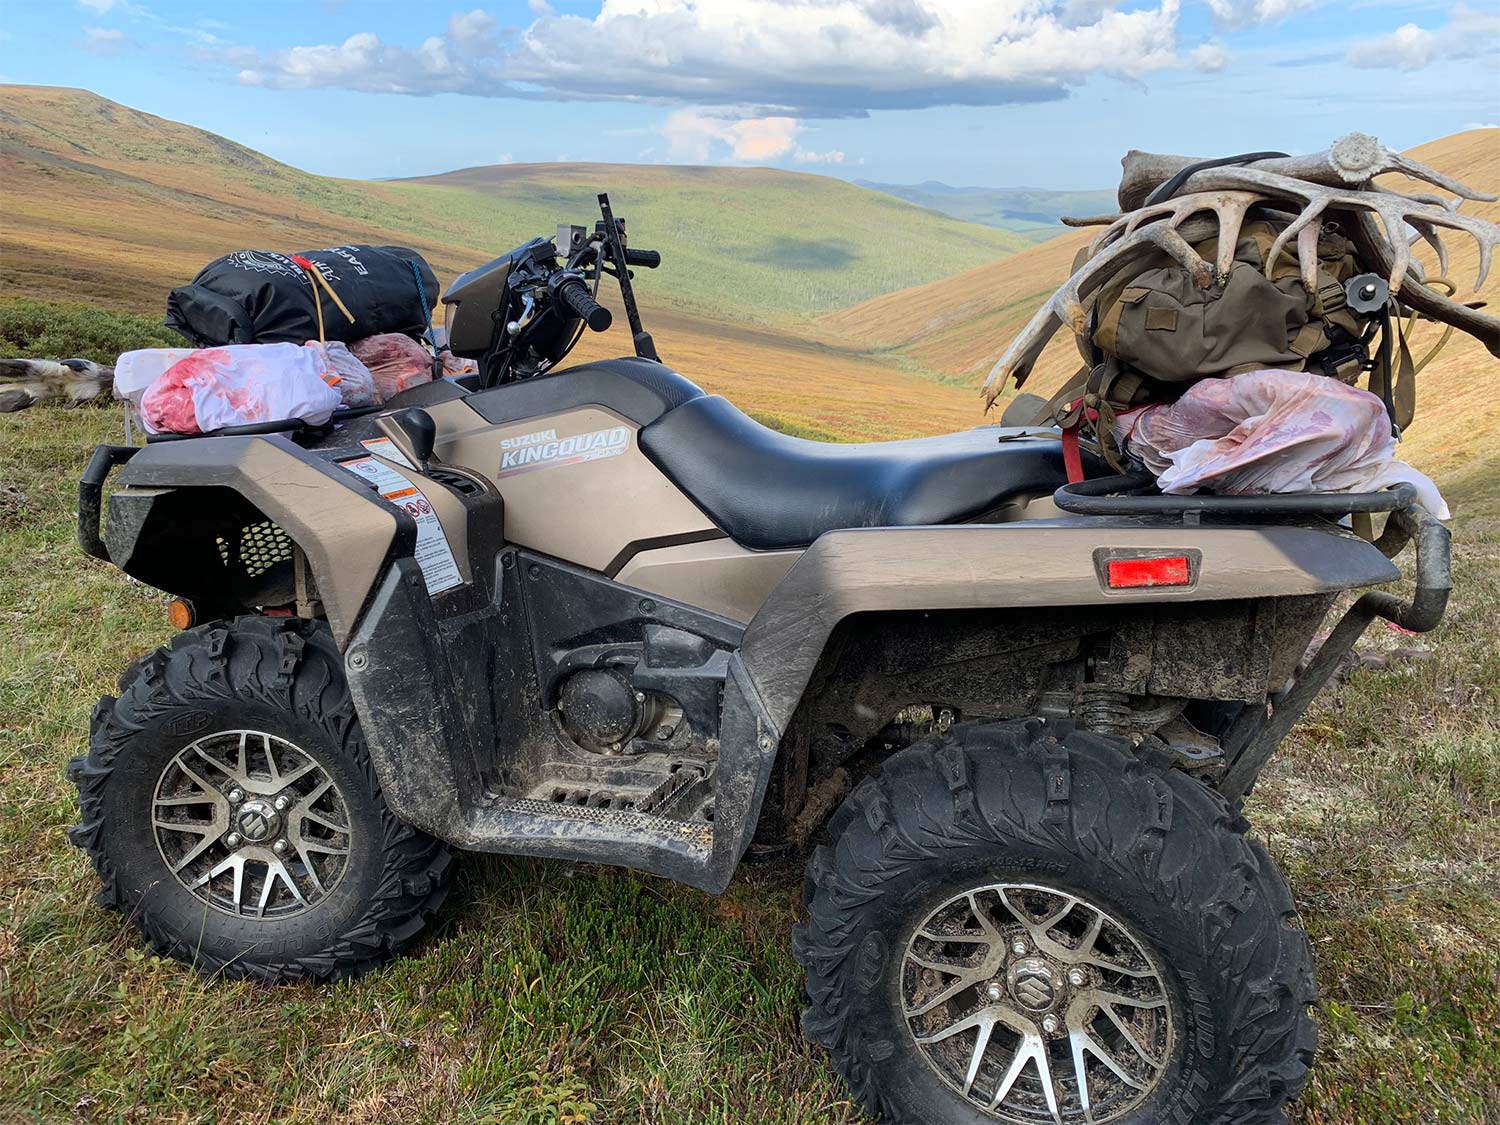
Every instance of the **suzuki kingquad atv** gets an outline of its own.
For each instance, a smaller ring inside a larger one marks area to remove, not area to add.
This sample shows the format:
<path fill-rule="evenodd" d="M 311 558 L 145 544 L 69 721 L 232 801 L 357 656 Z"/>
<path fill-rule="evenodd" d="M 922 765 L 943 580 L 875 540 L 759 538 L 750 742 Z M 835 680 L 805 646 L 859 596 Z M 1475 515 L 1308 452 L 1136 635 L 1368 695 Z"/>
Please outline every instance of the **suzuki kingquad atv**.
<path fill-rule="evenodd" d="M 1134 477 L 1067 483 L 1057 431 L 995 426 L 939 437 L 871 444 L 826 444 L 777 434 L 660 362 L 635 309 L 628 266 L 656 266 L 657 254 L 628 249 L 608 208 L 598 228 L 564 227 L 460 278 L 444 297 L 452 350 L 480 359 L 479 375 L 422 386 L 334 426 L 100 447 L 81 485 L 80 538 L 86 550 L 175 597 L 173 642 L 136 662 L 93 713 L 89 753 L 72 764 L 82 815 L 71 836 L 94 860 L 107 904 L 129 915 L 156 949 L 214 973 L 268 980 L 335 979 L 369 970 L 411 945 L 443 902 L 455 849 L 617 864 L 721 893 L 746 855 L 812 847 L 794 953 L 807 970 L 806 1034 L 824 1046 L 860 1101 L 893 1122 L 1274 1122 L 1305 1082 L 1315 1042 L 1313 960 L 1287 885 L 1238 812 L 1264 763 L 1374 616 L 1423 631 L 1441 618 L 1448 590 L 1446 533 L 1403 485 L 1384 493 L 1250 498 L 1160 496 Z M 560 368 L 577 336 L 612 319 L 595 298 L 603 275 L 618 277 L 637 355 Z M 1341 593 L 1398 579 L 1391 555 L 1417 540 L 1416 597 L 1365 592 L 1306 666 L 1308 643 Z M 1389 512 L 1378 543 L 1355 536 L 1339 521 L 1357 512 Z M 101 486 L 121 466 L 100 533 Z"/>

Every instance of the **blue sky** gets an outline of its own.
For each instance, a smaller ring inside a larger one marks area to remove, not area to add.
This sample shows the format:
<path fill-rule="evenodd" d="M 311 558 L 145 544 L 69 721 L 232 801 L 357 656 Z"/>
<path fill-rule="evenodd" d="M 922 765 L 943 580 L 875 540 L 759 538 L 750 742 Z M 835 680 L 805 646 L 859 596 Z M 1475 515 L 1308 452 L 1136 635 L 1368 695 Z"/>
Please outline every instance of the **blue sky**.
<path fill-rule="evenodd" d="M 1466 128 L 1500 123 L 1500 4 L 1493 0 L 708 0 L 534 0 L 475 7 L 408 0 L 320 0 L 222 4 L 168 0 L 58 0 L 46 5 L 9 0 L 0 9 L 0 79 L 11 82 L 82 86 L 127 105 L 212 130 L 312 172 L 363 177 L 414 175 L 479 164 L 560 160 L 768 165 L 870 180 L 1064 188 L 1108 186 L 1127 147 L 1210 155 L 1256 149 L 1313 150 L 1356 128 L 1401 148 Z"/>

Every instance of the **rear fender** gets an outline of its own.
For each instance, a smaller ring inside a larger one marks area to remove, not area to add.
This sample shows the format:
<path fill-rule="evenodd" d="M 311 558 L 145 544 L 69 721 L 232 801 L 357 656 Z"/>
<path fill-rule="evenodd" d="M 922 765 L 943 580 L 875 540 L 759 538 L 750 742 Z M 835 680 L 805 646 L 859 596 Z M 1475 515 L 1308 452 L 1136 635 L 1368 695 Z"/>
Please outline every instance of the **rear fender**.
<path fill-rule="evenodd" d="M 279 435 L 213 438 L 148 445 L 133 455 L 116 478 L 121 487 L 110 500 L 102 539 L 112 562 L 133 577 L 161 589 L 216 606 L 224 600 L 225 567 L 217 544 L 223 533 L 269 521 L 305 552 L 331 629 L 341 649 L 382 575 L 396 558 L 412 555 L 417 538 L 414 520 L 394 506 L 382 502 L 358 478 Z"/>
<path fill-rule="evenodd" d="M 792 567 L 747 627 L 741 652 L 745 670 L 768 720 L 784 733 L 834 628 L 851 614 L 890 611 L 1047 607 L 1239 600 L 1328 593 L 1392 581 L 1400 576 L 1396 566 L 1371 544 L 1333 526 L 1195 526 L 1133 518 L 1078 517 L 1007 524 L 840 530 L 822 535 Z M 1105 586 L 1100 559 L 1113 552 L 1188 554 L 1197 561 L 1190 585 L 1120 590 Z"/>

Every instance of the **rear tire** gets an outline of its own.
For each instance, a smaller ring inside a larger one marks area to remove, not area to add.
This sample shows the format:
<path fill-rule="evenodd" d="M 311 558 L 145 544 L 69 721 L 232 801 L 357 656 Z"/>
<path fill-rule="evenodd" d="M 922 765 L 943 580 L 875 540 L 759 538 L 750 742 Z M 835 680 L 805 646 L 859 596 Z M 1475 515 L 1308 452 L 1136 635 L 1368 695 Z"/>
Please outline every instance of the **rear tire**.
<path fill-rule="evenodd" d="M 400 822 L 386 807 L 348 691 L 337 646 L 324 626 L 306 621 L 249 617 L 193 628 L 133 665 L 122 678 L 120 698 L 103 697 L 93 712 L 89 753 L 71 762 L 68 774 L 78 787 L 80 818 L 69 839 L 87 852 L 102 882 L 98 902 L 127 914 L 158 953 L 187 961 L 203 972 L 266 980 L 339 979 L 364 973 L 408 946 L 428 924 L 446 895 L 453 860 L 445 844 Z"/>
<path fill-rule="evenodd" d="M 1124 740 L 1077 733 L 1056 740 L 1040 721 L 964 726 L 895 755 L 853 792 L 830 823 L 831 843 L 813 854 L 804 890 L 809 920 L 794 931 L 794 953 L 808 973 L 804 1033 L 825 1047 L 860 1102 L 889 1122 L 938 1125 L 1085 1121 L 1075 1058 L 1083 1058 L 1095 1121 L 1118 1125 L 1264 1125 L 1286 1121 L 1285 1108 L 1306 1083 L 1316 1040 L 1311 953 L 1283 878 L 1220 798 L 1186 775 L 1147 768 Z M 1117 1082 L 1081 1041 L 1103 1046 L 1140 1088 Z M 1145 1049 L 1135 1048 L 1096 1000 L 1130 992 L 1136 1007 L 1107 1000 Z M 1056 1111 L 1045 1100 L 1040 1062 L 1017 1063 L 1030 1043 L 1046 1053 Z"/>

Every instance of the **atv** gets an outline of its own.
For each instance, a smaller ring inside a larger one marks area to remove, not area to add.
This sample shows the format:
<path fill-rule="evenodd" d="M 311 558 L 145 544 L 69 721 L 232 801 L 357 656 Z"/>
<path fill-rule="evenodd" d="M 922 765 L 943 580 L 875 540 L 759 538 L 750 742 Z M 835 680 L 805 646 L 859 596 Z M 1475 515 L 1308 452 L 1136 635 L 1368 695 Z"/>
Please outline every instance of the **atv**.
<path fill-rule="evenodd" d="M 1240 811 L 1265 763 L 1374 617 L 1422 632 L 1441 619 L 1449 590 L 1447 533 L 1403 484 L 1381 492 L 1273 497 L 1164 496 L 1139 477 L 1100 474 L 1069 484 L 1058 430 L 999 425 L 911 441 L 834 445 L 776 433 L 661 363 L 635 303 L 631 268 L 656 268 L 661 256 L 632 248 L 603 198 L 599 224 L 561 227 L 459 278 L 445 296 L 448 345 L 480 367 L 315 429 L 291 423 L 97 450 L 81 483 L 79 536 L 84 550 L 172 597 L 173 641 L 134 663 L 93 711 L 88 754 L 72 762 L 81 816 L 70 837 L 92 857 L 106 905 L 126 913 L 156 949 L 209 973 L 271 981 L 342 979 L 372 969 L 414 943 L 445 899 L 455 849 L 614 864 L 722 893 L 745 857 L 811 850 L 793 952 L 807 972 L 805 1026 L 864 1105 L 895 1123 L 1278 1122 L 1307 1078 L 1315 1042 L 1313 961 L 1292 894 Z M 612 323 L 597 295 L 605 277 L 618 279 L 636 355 L 564 366 L 580 334 Z M 1364 592 L 1309 659 L 1309 643 L 1341 594 L 1399 578 L 1392 557 L 1416 541 L 1416 595 Z M 1347 516 L 1388 512 L 1376 542 L 1352 533 Z"/>

